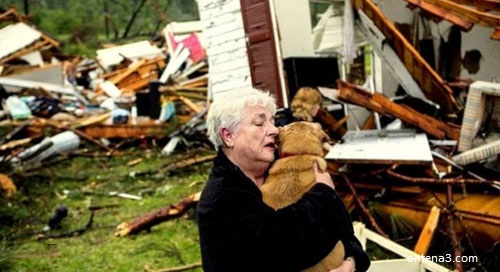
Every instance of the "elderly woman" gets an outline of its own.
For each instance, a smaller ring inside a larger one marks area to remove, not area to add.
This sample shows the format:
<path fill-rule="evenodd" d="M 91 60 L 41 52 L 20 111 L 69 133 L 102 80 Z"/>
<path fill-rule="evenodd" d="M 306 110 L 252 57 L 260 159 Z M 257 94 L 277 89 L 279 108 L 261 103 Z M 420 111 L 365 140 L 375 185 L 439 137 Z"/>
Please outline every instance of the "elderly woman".
<path fill-rule="evenodd" d="M 341 200 L 333 190 L 333 183 L 329 174 L 318 172 L 317 167 L 313 167 L 317 183 L 299 201 L 285 208 L 275 210 L 264 203 L 259 188 L 264 182 L 269 168 L 274 160 L 275 140 L 278 130 L 273 123 L 276 106 L 273 98 L 267 93 L 254 89 L 240 90 L 236 97 L 217 97 L 211 106 L 207 116 L 207 125 L 208 135 L 218 152 L 212 171 L 201 196 L 197 209 L 197 216 L 203 267 L 205 272 L 238 271 L 299 271 L 318 262 L 330 252 L 340 238 L 346 246 L 346 261 L 336 271 L 354 271 L 354 266 L 358 266 L 358 271 L 366 270 L 370 261 L 353 235 L 352 225 Z"/>

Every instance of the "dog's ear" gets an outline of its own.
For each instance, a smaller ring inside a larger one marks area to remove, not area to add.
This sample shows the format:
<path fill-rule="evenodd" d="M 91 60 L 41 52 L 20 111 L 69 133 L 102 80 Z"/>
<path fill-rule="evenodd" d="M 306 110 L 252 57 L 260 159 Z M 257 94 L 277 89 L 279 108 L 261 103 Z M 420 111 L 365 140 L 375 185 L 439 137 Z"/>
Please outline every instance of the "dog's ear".
<path fill-rule="evenodd" d="M 326 142 L 330 141 L 330 137 L 329 136 L 323 129 L 322 125 L 320 123 L 314 122 L 314 127 L 315 125 L 318 133 L 319 133 L 319 137 L 322 142 Z"/>

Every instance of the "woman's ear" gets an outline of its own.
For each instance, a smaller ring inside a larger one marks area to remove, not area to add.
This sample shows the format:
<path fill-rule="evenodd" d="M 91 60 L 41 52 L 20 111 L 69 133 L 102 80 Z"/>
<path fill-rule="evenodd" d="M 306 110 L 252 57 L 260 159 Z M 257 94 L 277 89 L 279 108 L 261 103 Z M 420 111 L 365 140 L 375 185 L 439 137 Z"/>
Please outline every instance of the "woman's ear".
<path fill-rule="evenodd" d="M 221 132 L 221 137 L 226 147 L 232 148 L 233 146 L 233 135 L 231 131 L 230 130 L 226 128 L 222 128 L 220 134 Z"/>

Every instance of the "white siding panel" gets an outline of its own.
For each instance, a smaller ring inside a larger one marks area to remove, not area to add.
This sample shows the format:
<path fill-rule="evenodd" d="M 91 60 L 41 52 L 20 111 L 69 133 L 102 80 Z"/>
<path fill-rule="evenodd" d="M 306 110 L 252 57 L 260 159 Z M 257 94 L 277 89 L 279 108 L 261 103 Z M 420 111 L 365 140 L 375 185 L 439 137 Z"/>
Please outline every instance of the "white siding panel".
<path fill-rule="evenodd" d="M 241 58 L 237 58 L 232 60 L 222 62 L 218 65 L 212 68 L 214 73 L 222 73 L 224 72 L 231 73 L 238 69 L 243 68 L 248 68 L 248 62 Z"/>
<path fill-rule="evenodd" d="M 220 54 L 228 54 L 232 52 L 236 52 L 241 49 L 244 49 L 246 52 L 246 44 L 244 39 L 239 39 L 235 40 L 230 40 L 223 43 L 220 43 L 213 45 L 206 49 L 207 55 L 210 56 L 214 56 Z"/>
<path fill-rule="evenodd" d="M 241 7 L 239 1 L 231 0 L 227 0 L 223 2 L 215 0 L 208 0 L 202 1 L 198 0 L 198 7 L 200 15 L 200 19 L 203 20 L 207 18 L 212 18 L 227 13 L 231 13 L 240 12 Z"/>
<path fill-rule="evenodd" d="M 235 80 L 237 81 L 241 79 L 245 79 L 246 77 L 250 75 L 250 71 L 248 67 L 241 67 L 240 69 L 234 70 L 230 72 L 216 73 L 211 74 L 210 76 L 213 84 L 218 84 L 226 82 Z"/>
<path fill-rule="evenodd" d="M 226 33 L 231 32 L 235 30 L 243 29 L 243 23 L 241 18 L 240 20 L 236 20 L 221 24 L 216 25 L 212 25 L 204 30 L 204 35 L 207 37 L 212 37 L 225 34 Z"/>
<path fill-rule="evenodd" d="M 236 16 L 239 14 L 231 13 L 226 13 L 228 14 L 223 14 L 216 17 L 207 18 L 203 21 L 202 22 L 202 27 L 206 29 L 207 29 L 214 26 L 229 23 L 231 23 L 237 20 L 242 20 L 241 16 Z"/>
<path fill-rule="evenodd" d="M 236 30 L 229 32 L 228 32 L 223 35 L 214 36 L 210 41 L 207 45 L 212 46 L 220 45 L 222 44 L 226 44 L 229 42 L 236 41 L 236 43 L 242 43 L 237 47 L 245 47 L 246 45 L 246 38 L 242 30 L 243 29 L 236 29 Z"/>
<path fill-rule="evenodd" d="M 33 28 L 21 22 L 9 25 L 1 29 L 0 30 L 0 59 L 8 56 L 15 52 L 20 50 L 32 44 L 36 41 L 41 38 L 41 33 Z"/>
<path fill-rule="evenodd" d="M 242 89 L 252 87 L 252 83 L 251 76 L 249 75 L 243 78 L 238 78 L 238 80 L 232 80 L 224 81 L 223 83 L 219 84 L 218 85 L 216 89 L 213 89 L 214 97 L 215 97 L 221 94 L 228 94 L 235 95 L 233 91 L 238 89 Z"/>
<path fill-rule="evenodd" d="M 234 61 L 236 59 L 243 60 L 243 62 L 247 63 L 247 53 L 246 48 L 239 48 L 241 49 L 231 51 L 231 53 L 229 54 L 220 54 L 216 56 L 215 56 L 210 60 L 210 64 L 215 66 L 220 65 L 226 62 Z"/>
<path fill-rule="evenodd" d="M 232 90 L 244 88 L 252 86 L 251 74 L 248 60 L 245 35 L 239 0 L 228 0 L 224 1 L 208 0 L 198 0 L 198 4 L 203 31 L 206 42 L 205 50 L 208 58 L 209 70 L 209 90 L 213 95 L 214 100 L 221 95 L 228 95 Z"/>

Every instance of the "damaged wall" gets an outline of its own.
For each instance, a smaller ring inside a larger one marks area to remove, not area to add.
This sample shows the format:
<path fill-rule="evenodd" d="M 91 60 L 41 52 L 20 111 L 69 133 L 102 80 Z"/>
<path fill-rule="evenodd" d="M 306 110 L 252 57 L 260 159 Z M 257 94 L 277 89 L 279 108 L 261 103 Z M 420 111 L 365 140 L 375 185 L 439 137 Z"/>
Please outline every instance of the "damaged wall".
<path fill-rule="evenodd" d="M 469 72 L 462 66 L 459 77 L 463 79 L 482 80 L 496 82 L 500 82 L 500 72 L 498 69 L 498 60 L 500 60 L 500 41 L 495 41 L 490 39 L 492 29 L 477 24 L 468 32 L 461 32 L 461 55 L 463 59 L 467 51 L 478 49 L 482 56 L 479 64 L 480 66 L 478 72 L 474 74 Z M 413 19 L 413 14 L 411 10 L 405 6 L 408 4 L 405 1 L 395 0 L 388 1 L 374 0 L 384 14 L 394 22 L 411 24 Z M 440 35 L 447 41 L 451 23 L 444 20 L 438 23 L 431 22 L 430 24 L 435 48 L 435 56 L 438 57 Z M 384 78 L 384 86 L 387 78 Z M 424 29 L 420 25 L 420 30 Z"/>

